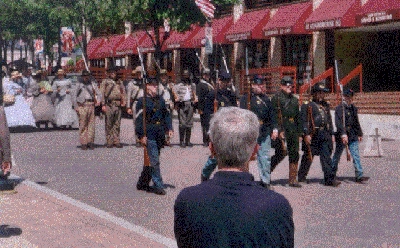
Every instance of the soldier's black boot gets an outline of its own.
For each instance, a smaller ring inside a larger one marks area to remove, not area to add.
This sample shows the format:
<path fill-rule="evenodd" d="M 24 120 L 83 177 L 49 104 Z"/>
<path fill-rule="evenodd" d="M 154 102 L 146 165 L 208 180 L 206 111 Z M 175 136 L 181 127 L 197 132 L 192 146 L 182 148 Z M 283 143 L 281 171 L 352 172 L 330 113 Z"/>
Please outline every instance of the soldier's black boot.
<path fill-rule="evenodd" d="M 193 147 L 193 145 L 194 144 L 190 143 L 191 133 L 191 128 L 189 127 L 190 128 L 186 128 L 185 132 L 186 130 L 185 141 L 185 145 L 189 147 Z"/>
<path fill-rule="evenodd" d="M 179 135 L 180 143 L 180 147 L 185 148 L 186 146 L 185 142 L 184 144 L 185 129 L 186 128 L 179 127 Z"/>
<path fill-rule="evenodd" d="M 137 190 L 149 191 L 150 189 L 149 184 L 151 180 L 152 167 L 150 166 L 143 166 L 143 169 L 138 181 L 137 186 L 136 185 Z"/>

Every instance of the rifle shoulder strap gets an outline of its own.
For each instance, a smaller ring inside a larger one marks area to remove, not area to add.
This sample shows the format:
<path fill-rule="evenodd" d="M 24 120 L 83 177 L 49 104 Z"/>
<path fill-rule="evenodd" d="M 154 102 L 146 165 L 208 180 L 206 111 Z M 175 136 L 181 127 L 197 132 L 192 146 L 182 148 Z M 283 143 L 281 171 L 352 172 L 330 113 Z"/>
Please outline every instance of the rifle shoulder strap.
<path fill-rule="evenodd" d="M 105 98 L 107 100 L 111 94 L 115 86 L 115 85 L 114 83 L 106 95 Z"/>

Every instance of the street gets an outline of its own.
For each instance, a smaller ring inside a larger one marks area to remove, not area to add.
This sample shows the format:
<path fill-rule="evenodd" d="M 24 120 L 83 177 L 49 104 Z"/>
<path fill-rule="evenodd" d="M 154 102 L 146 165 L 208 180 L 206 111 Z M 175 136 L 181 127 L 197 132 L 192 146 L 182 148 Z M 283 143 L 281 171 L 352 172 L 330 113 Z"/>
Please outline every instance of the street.
<path fill-rule="evenodd" d="M 134 136 L 132 119 L 123 119 L 121 129 L 123 149 L 105 148 L 104 121 L 96 118 L 96 149 L 84 151 L 79 148 L 78 130 L 54 130 L 11 134 L 12 150 L 15 162 L 12 173 L 30 181 L 34 182 L 115 216 L 174 240 L 173 225 L 173 207 L 175 199 L 182 188 L 200 183 L 200 172 L 209 154 L 208 148 L 201 146 L 200 122 L 195 122 L 192 137 L 193 148 L 179 148 L 178 126 L 177 119 L 173 119 L 175 134 L 172 140 L 173 147 L 164 148 L 161 152 L 161 171 L 164 181 L 168 186 L 167 195 L 163 196 L 136 190 L 136 183 L 142 168 L 143 158 L 143 149 L 134 146 Z M 288 165 L 287 158 L 279 165 L 272 175 L 274 190 L 286 196 L 293 207 L 295 226 L 295 247 L 381 247 L 385 244 L 400 245 L 400 189 L 399 185 L 400 173 L 398 148 L 400 144 L 400 140 L 388 140 L 382 143 L 386 156 L 381 158 L 373 157 L 367 158 L 361 157 L 365 175 L 372 177 L 367 184 L 355 184 L 354 179 L 354 167 L 343 155 L 339 167 L 338 176 L 342 183 L 338 188 L 326 187 L 319 182 L 323 178 L 318 156 L 314 161 L 309 174 L 310 183 L 299 189 L 287 187 Z M 250 164 L 250 172 L 259 180 L 256 162 Z M 366 142 L 361 142 L 360 152 L 364 147 Z"/>

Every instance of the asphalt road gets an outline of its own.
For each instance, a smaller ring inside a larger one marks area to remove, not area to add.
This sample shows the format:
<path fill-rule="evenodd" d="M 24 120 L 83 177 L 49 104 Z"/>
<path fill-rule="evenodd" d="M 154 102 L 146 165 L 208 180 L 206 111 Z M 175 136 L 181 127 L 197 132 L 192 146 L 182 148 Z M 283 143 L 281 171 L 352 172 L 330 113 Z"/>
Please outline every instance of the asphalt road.
<path fill-rule="evenodd" d="M 12 133 L 12 143 L 13 155 L 16 163 L 12 173 L 37 183 L 104 211 L 167 237 L 173 239 L 173 205 L 176 197 L 182 188 L 200 183 L 200 171 L 209 154 L 208 149 L 201 146 L 201 135 L 199 122 L 195 122 L 192 140 L 196 145 L 192 148 L 182 148 L 178 146 L 177 120 L 174 120 L 175 135 L 172 141 L 173 146 L 163 149 L 161 153 L 161 170 L 164 181 L 169 187 L 165 196 L 161 196 L 136 190 L 136 183 L 142 167 L 143 150 L 134 146 L 133 124 L 131 119 L 122 119 L 122 142 L 125 146 L 121 149 L 113 148 L 105 148 L 104 126 L 103 121 L 96 119 L 96 149 L 92 151 L 84 151 L 79 148 L 78 130 L 67 131 L 63 130 Z M 296 247 L 381 247 L 385 245 L 400 246 L 400 167 L 399 140 L 382 142 L 386 156 L 381 158 L 362 158 L 365 174 L 372 177 L 368 184 L 360 185 L 355 183 L 353 166 L 343 156 L 339 167 L 338 176 L 344 182 L 337 188 L 325 187 L 320 184 L 322 172 L 317 158 L 313 163 L 309 176 L 312 182 L 300 189 L 287 187 L 288 167 L 287 157 L 272 175 L 274 190 L 286 196 L 292 204 L 296 229 Z M 257 165 L 252 161 L 250 170 L 258 181 Z M 366 145 L 363 141 L 361 149 Z"/>

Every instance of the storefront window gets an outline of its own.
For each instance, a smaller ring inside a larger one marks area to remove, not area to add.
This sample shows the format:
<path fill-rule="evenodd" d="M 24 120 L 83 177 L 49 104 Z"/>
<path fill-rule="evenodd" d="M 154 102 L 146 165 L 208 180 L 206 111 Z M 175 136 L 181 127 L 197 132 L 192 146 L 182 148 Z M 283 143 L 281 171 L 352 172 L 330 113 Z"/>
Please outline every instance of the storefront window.
<path fill-rule="evenodd" d="M 297 66 L 297 81 L 299 84 L 303 84 L 303 82 L 306 78 L 306 72 L 307 66 L 310 60 L 310 53 L 311 35 L 292 35 L 288 36 L 284 36 L 282 39 L 283 52 L 282 63 L 283 66 Z"/>

